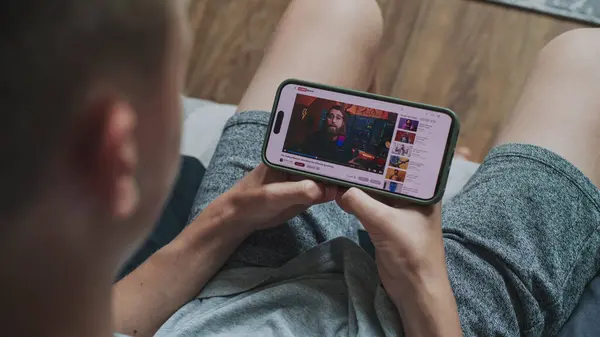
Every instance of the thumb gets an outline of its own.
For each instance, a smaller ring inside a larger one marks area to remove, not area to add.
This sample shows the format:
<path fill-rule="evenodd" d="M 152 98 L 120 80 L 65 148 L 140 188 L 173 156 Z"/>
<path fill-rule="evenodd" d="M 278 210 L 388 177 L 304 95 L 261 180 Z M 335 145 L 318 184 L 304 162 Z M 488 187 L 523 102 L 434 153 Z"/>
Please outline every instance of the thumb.
<path fill-rule="evenodd" d="M 333 200 L 335 196 L 336 192 L 335 188 L 329 188 L 309 180 L 302 180 L 304 181 L 292 182 L 286 182 L 269 184 L 264 186 L 264 191 L 267 201 L 272 205 L 283 209 L 291 206 L 300 205 L 310 205 Z"/>
<path fill-rule="evenodd" d="M 394 213 L 394 209 L 376 200 L 361 190 L 356 188 L 352 188 L 337 198 L 338 205 L 345 211 L 357 217 L 369 232 L 374 230 L 386 232 L 390 222 L 397 216 Z"/>

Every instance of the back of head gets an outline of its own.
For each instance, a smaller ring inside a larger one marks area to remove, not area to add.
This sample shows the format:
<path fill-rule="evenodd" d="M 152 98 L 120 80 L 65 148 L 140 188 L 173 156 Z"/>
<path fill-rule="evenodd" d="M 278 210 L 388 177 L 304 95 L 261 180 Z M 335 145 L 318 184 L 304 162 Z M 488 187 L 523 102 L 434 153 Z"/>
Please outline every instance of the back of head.
<path fill-rule="evenodd" d="M 144 94 L 148 94 L 160 79 L 166 71 L 165 61 L 170 33 L 169 27 L 173 14 L 167 7 L 171 2 L 161 0 L 4 0 L 0 4 L 0 158 L 0 295 L 3 299 L 0 312 L 9 335 L 14 330 L 20 331 L 15 335 L 39 335 L 40 331 L 55 332 L 86 322 L 83 317 L 90 307 L 99 306 L 96 300 L 110 301 L 110 295 L 95 297 L 97 285 L 88 283 L 103 279 L 84 273 L 89 270 L 104 268 L 104 279 L 111 279 L 111 266 L 100 259 L 112 254 L 121 236 L 115 235 L 114 240 L 98 237 L 100 230 L 112 230 L 118 226 L 86 228 L 80 220 L 62 228 L 62 238 L 54 234 L 60 219 L 43 218 L 38 222 L 30 219 L 31 209 L 43 205 L 61 192 L 48 186 L 55 171 L 67 176 L 71 171 L 55 169 L 72 156 L 85 156 L 88 152 L 102 158 L 99 144 L 106 127 L 94 122 L 90 109 L 103 107 L 89 103 L 95 89 L 102 87 L 133 107 L 132 111 L 145 113 L 153 109 L 135 109 Z M 153 137 L 161 140 L 160 133 L 146 122 L 144 140 Z M 74 204 L 64 208 L 64 214 L 78 213 L 78 199 L 65 197 Z M 93 261 L 83 254 L 72 254 L 78 250 L 93 252 L 99 259 Z M 86 158 L 78 158 L 71 163 L 86 165 Z M 145 173 L 144 179 L 151 182 L 154 176 Z M 96 127 L 81 128 L 82 121 Z M 170 97 L 179 98 L 176 87 Z M 157 105 L 166 105 L 158 99 L 151 103 Z M 135 139 L 139 126 L 130 138 Z M 72 136 L 84 132 L 93 134 Z M 20 241 L 10 237 L 27 238 Z M 20 226 L 24 223 L 35 225 Z"/>
<path fill-rule="evenodd" d="M 74 118 L 79 113 L 93 83 L 105 81 L 126 86 L 133 78 L 155 73 L 160 69 L 165 48 L 167 19 L 164 1 L 154 0 L 5 0 L 0 3 L 0 21 L 2 25 L 0 33 L 0 112 L 2 119 L 0 126 L 0 215 L 0 236 L 10 220 L 22 213 L 43 188 L 47 172 L 56 154 L 63 150 L 61 144 L 65 135 L 72 131 Z"/>

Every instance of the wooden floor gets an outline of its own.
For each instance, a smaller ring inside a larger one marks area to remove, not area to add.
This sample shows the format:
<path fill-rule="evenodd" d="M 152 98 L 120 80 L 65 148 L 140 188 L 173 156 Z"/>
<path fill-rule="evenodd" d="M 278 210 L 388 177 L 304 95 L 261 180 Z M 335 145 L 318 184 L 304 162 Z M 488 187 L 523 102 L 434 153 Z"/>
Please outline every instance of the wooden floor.
<path fill-rule="evenodd" d="M 516 102 L 538 51 L 550 40 L 563 32 L 583 25 L 521 10 L 502 7 L 472 0 L 380 0 L 386 25 L 376 80 L 376 93 L 452 108 L 458 114 L 462 123 L 460 145 L 471 147 L 474 160 L 482 160 L 492 145 L 500 128 Z M 188 76 L 187 95 L 235 104 L 239 101 L 260 62 L 271 35 L 290 0 L 192 0 L 191 16 L 196 34 L 193 57 Z"/>

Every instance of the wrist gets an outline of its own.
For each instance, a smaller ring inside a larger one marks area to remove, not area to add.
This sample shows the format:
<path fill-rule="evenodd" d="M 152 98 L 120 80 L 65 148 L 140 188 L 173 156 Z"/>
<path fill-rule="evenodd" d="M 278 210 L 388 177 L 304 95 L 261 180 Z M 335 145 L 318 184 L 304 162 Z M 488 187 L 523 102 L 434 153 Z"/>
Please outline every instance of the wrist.
<path fill-rule="evenodd" d="M 208 237 L 223 242 L 223 241 L 238 244 L 252 233 L 245 226 L 241 225 L 239 213 L 234 205 L 230 196 L 226 193 L 216 199 L 205 208 L 198 216 L 185 230 L 180 237 L 186 247 L 197 247 L 204 243 L 199 241 L 204 241 Z"/>
<path fill-rule="evenodd" d="M 389 272 L 383 279 L 385 286 L 391 285 L 389 289 L 386 288 L 391 297 L 401 297 L 414 294 L 436 288 L 441 287 L 450 287 L 449 278 L 444 254 L 431 254 L 426 258 L 420 259 L 419 262 L 411 262 L 397 263 L 393 264 L 394 268 L 394 272 Z"/>
<path fill-rule="evenodd" d="M 399 309 L 406 307 L 411 308 L 416 302 L 420 303 L 428 299 L 440 297 L 453 296 L 451 286 L 447 274 L 443 275 L 439 275 L 435 277 L 421 274 L 414 274 L 409 277 L 406 277 L 405 280 L 392 289 L 385 289 L 390 297 Z"/>
<path fill-rule="evenodd" d="M 405 332 L 407 336 L 462 336 L 456 301 L 447 275 L 444 277 L 432 278 L 425 278 L 421 276 L 415 276 L 408 282 L 401 292 L 394 294 L 390 294 L 392 301 L 396 307 L 400 316 L 405 324 Z"/>

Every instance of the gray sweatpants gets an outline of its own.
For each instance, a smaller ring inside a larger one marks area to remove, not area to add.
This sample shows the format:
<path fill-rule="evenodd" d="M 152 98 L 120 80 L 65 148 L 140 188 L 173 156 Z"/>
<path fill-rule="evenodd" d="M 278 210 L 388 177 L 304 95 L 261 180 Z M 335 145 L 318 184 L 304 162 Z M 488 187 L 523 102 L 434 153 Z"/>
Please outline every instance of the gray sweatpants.
<path fill-rule="evenodd" d="M 493 149 L 472 179 L 452 202 L 443 206 L 443 226 L 449 274 L 458 305 L 465 336 L 542 336 L 555 335 L 568 318 L 579 299 L 585 286 L 598 272 L 600 261 L 600 232 L 600 191 L 578 169 L 556 154 L 535 146 L 519 144 L 509 144 Z M 340 236 L 346 236 L 356 241 L 357 221 L 331 203 L 314 207 L 276 229 L 255 233 L 242 244 L 228 263 L 229 268 L 244 265 L 263 266 L 278 266 L 318 244 Z M 194 217 L 210 202 L 260 163 L 260 154 L 269 116 L 267 112 L 246 112 L 234 117 L 227 123 L 219 145 L 201 186 L 193 212 Z"/>

